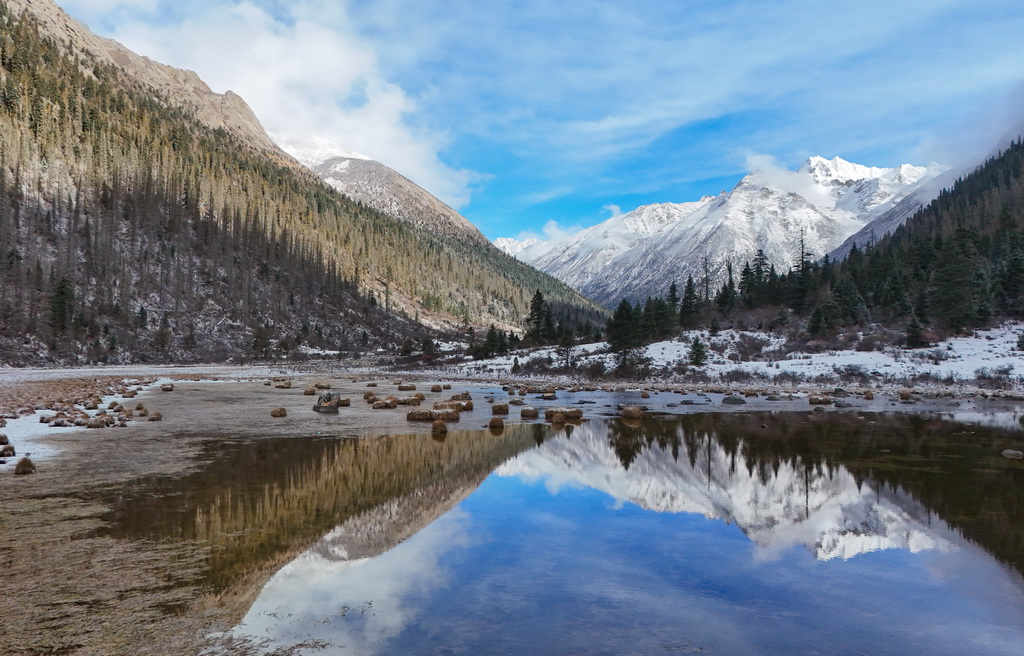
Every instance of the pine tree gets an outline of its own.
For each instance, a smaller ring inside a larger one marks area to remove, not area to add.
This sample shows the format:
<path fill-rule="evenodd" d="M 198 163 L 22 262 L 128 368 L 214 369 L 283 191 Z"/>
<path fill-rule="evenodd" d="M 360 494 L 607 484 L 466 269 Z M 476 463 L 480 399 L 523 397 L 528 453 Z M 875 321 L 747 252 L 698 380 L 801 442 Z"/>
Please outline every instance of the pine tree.
<path fill-rule="evenodd" d="M 74 312 L 74 295 L 72 283 L 67 277 L 61 277 L 57 283 L 51 296 L 50 305 L 50 323 L 55 333 L 64 333 L 71 325 Z"/>
<path fill-rule="evenodd" d="M 702 342 L 698 337 L 694 336 L 691 341 L 688 356 L 688 363 L 695 366 L 703 366 L 707 361 L 707 353 L 706 348 Z"/>
<path fill-rule="evenodd" d="M 907 348 L 914 349 L 926 347 L 930 345 L 925 337 L 923 328 L 916 315 L 912 313 L 905 330 L 905 343 Z"/>
<path fill-rule="evenodd" d="M 700 302 L 697 293 L 695 284 L 692 276 L 688 276 L 679 308 L 679 319 L 680 325 L 684 328 L 692 328 L 696 326 L 699 319 L 700 311 Z"/>

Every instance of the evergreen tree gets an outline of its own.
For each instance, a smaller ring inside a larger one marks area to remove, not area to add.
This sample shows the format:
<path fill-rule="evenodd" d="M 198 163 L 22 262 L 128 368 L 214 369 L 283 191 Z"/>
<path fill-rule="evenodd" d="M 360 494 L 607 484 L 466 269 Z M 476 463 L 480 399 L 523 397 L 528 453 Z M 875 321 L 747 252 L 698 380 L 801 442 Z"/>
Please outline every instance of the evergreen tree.
<path fill-rule="evenodd" d="M 641 334 L 640 323 L 642 312 L 638 313 L 628 300 L 622 299 L 606 326 L 607 339 L 610 349 L 614 352 L 619 353 L 639 347 L 643 342 Z"/>
<path fill-rule="evenodd" d="M 696 326 L 700 315 L 700 302 L 697 293 L 696 287 L 692 276 L 688 276 L 679 308 L 679 319 L 680 325 L 684 328 L 692 328 Z"/>
<path fill-rule="evenodd" d="M 74 295 L 72 283 L 67 277 L 61 277 L 55 287 L 50 300 L 50 324 L 55 333 L 63 333 L 71 326 L 74 309 Z"/>
<path fill-rule="evenodd" d="M 914 349 L 926 347 L 930 345 L 925 337 L 923 328 L 916 315 L 911 314 L 910 320 L 907 325 L 905 331 L 905 343 L 907 348 Z"/>
<path fill-rule="evenodd" d="M 966 244 L 949 240 L 942 247 L 938 257 L 943 265 L 932 270 L 929 288 L 929 302 L 933 315 L 942 325 L 955 331 L 961 330 L 973 324 L 977 316 L 977 297 L 973 282 L 974 265 L 973 258 L 973 249 Z"/>
<path fill-rule="evenodd" d="M 700 339 L 696 336 L 694 336 L 691 341 L 688 356 L 688 363 L 695 366 L 703 366 L 707 361 L 707 353 L 706 348 Z"/>

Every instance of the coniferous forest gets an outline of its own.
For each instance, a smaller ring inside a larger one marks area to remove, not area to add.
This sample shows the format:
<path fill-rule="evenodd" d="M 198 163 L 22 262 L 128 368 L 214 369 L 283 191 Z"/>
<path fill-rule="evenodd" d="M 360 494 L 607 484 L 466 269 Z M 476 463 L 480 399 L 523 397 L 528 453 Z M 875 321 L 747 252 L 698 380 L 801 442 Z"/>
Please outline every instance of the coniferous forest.
<path fill-rule="evenodd" d="M 15 16 L 0 3 L 0 349 L 6 361 L 110 362 L 215 359 L 286 354 L 300 344 L 348 351 L 387 348 L 432 332 L 416 321 L 429 316 L 452 325 L 497 321 L 509 326 L 523 325 L 533 292 L 541 288 L 566 320 L 599 312 L 564 285 L 491 248 L 438 238 L 408 223 L 367 208 L 242 143 L 226 131 L 207 127 L 111 65 L 98 63 L 43 36 L 30 15 Z"/>

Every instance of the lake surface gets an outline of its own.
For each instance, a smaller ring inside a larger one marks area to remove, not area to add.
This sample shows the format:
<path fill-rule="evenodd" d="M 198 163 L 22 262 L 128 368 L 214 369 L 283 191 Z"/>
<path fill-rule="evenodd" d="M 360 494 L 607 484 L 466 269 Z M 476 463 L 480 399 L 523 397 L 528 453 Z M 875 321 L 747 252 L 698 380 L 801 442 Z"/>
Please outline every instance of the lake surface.
<path fill-rule="evenodd" d="M 298 653 L 379 654 L 1017 654 L 1024 641 L 1024 464 L 999 455 L 1024 443 L 1020 429 L 956 423 L 938 416 L 752 413 L 687 415 L 634 422 L 602 418 L 558 431 L 540 424 L 509 427 L 499 435 L 476 431 L 453 432 L 443 441 L 407 434 L 373 439 L 268 440 L 215 447 L 208 468 L 188 478 L 146 481 L 120 499 L 109 530 L 118 537 L 192 540 L 213 545 L 203 576 L 213 589 L 228 590 L 249 575 L 266 581 L 231 636 L 271 647 L 298 647 Z"/>

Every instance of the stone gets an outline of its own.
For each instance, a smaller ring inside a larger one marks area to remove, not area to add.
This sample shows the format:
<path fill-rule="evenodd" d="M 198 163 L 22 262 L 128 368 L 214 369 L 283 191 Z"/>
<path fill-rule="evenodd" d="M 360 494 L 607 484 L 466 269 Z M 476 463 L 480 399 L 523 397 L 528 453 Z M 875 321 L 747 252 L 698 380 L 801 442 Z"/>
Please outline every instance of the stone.
<path fill-rule="evenodd" d="M 638 406 L 624 406 L 620 411 L 620 415 L 622 418 L 637 419 L 642 418 L 643 410 Z"/>
<path fill-rule="evenodd" d="M 735 405 L 746 404 L 747 402 L 744 398 L 737 395 L 732 394 L 724 397 L 721 402 L 723 404 Z"/>
<path fill-rule="evenodd" d="M 282 407 L 278 407 L 271 410 L 270 415 L 275 418 L 279 418 L 286 417 L 287 413 L 286 409 Z"/>
<path fill-rule="evenodd" d="M 1024 451 L 1013 449 L 1006 449 L 1001 452 L 1001 454 L 1004 458 L 1011 459 L 1024 459 Z"/>

